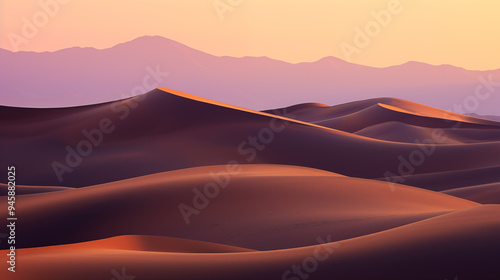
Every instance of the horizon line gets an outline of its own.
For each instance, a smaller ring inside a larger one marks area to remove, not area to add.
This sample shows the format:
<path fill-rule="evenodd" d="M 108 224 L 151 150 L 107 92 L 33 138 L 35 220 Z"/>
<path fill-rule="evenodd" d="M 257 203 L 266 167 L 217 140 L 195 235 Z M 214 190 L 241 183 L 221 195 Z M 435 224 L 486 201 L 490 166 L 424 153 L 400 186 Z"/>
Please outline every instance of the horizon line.
<path fill-rule="evenodd" d="M 326 56 L 313 61 L 291 62 L 274 58 L 267 56 L 242 56 L 216 55 L 194 48 L 182 43 L 166 37 L 159 35 L 143 35 L 124 42 L 117 43 L 109 47 L 102 48 L 98 48 L 89 46 L 85 47 L 77 46 L 68 47 L 51 51 L 29 51 L 24 50 L 14 51 L 4 48 L 0 48 L 0 50 L 6 51 L 12 53 L 35 53 L 39 54 L 46 53 L 54 53 L 67 50 L 74 49 L 91 49 L 99 51 L 111 49 L 121 45 L 129 43 L 145 38 L 152 38 L 156 37 L 170 41 L 199 52 L 219 58 L 226 57 L 242 59 L 245 58 L 255 58 L 268 59 L 285 63 L 294 65 L 298 64 L 309 63 L 316 63 L 324 59 L 333 58 L 343 63 L 373 68 L 382 69 L 401 66 L 411 63 L 414 63 L 426 65 L 434 67 L 452 67 L 468 71 L 475 71 L 482 72 L 495 71 L 500 70 L 500 66 L 499 68 L 481 70 L 475 69 L 470 69 L 450 64 L 432 64 L 430 63 L 412 60 L 409 60 L 400 64 L 396 64 L 387 66 L 373 66 L 351 62 L 345 60 L 341 58 L 333 56 Z"/>

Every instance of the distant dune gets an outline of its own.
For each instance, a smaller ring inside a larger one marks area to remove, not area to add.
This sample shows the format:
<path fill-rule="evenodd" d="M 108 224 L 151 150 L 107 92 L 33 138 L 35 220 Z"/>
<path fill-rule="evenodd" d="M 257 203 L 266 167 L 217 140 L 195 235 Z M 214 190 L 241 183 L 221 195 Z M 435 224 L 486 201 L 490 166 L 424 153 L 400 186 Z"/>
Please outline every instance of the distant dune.
<path fill-rule="evenodd" d="M 448 194 L 459 197 L 480 203 L 487 204 L 500 204 L 500 183 L 495 183 L 480 185 L 457 188 L 445 191 L 442 192 Z"/>
<path fill-rule="evenodd" d="M 467 115 L 469 115 L 475 117 L 486 119 L 497 121 L 500 121 L 500 116 L 496 115 L 480 115 L 473 113 L 471 113 Z"/>
<path fill-rule="evenodd" d="M 490 126 L 493 128 L 498 128 L 500 124 L 499 122 L 477 118 L 470 116 L 465 116 L 412 102 L 393 98 L 380 98 L 354 102 L 335 106 L 317 106 L 311 105 L 303 107 L 301 106 L 294 106 L 287 108 L 290 113 L 296 115 L 296 119 L 348 132 L 355 132 L 377 124 L 383 124 L 396 121 L 404 124 L 432 128 L 451 128 L 460 123 L 460 128 L 486 128 Z"/>
<path fill-rule="evenodd" d="M 16 201 L 17 272 L 0 271 L 2 279 L 174 279 L 334 279 L 348 280 L 457 279 L 463 280 L 497 279 L 500 243 L 500 122 L 458 114 L 396 98 L 369 99 L 333 106 L 317 103 L 304 103 L 278 109 L 259 112 L 164 88 L 158 88 L 140 96 L 106 103 L 66 108 L 24 108 L 0 106 L 0 166 L 15 166 L 17 187 Z M 7 180 L 1 176 L 0 195 L 7 196 Z M 1 255 L 7 254 L 8 242 L 0 242 Z M 7 199 L 2 199 L 0 207 L 7 210 Z M 0 219 L 7 219 L 5 211 L 0 213 Z"/>

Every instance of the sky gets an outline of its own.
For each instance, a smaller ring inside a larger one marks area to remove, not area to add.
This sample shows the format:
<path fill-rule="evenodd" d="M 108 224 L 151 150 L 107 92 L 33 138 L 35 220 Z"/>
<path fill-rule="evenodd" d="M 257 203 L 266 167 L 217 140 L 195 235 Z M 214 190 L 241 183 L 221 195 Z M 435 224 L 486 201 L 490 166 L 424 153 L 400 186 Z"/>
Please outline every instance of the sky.
<path fill-rule="evenodd" d="M 500 2 L 496 0 L 236 0 L 37 0 L 0 0 L 0 48 L 16 51 L 53 51 L 74 46 L 85 47 L 105 48 L 146 35 L 160 35 L 205 52 L 219 56 L 264 56 L 294 63 L 318 60 L 327 56 L 333 56 L 358 64 L 380 67 L 402 64 L 409 61 L 418 61 L 435 65 L 448 64 L 474 70 L 500 69 Z"/>

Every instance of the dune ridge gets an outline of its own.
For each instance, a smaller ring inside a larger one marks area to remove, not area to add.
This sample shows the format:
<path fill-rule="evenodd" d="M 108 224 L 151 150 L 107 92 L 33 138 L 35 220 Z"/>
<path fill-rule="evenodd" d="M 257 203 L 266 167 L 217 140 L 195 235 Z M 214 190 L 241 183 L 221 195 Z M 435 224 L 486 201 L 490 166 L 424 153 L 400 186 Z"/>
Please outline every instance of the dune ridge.
<path fill-rule="evenodd" d="M 338 242 L 291 249 L 260 252 L 201 254 L 169 253 L 142 251 L 120 251 L 119 258 L 116 251 L 104 250 L 89 250 L 85 253 L 69 249 L 65 254 L 50 251 L 23 249 L 22 261 L 32 269 L 23 271 L 15 275 L 13 279 L 30 279 L 57 275 L 53 279 L 66 279 L 72 275 L 78 279 L 109 277 L 114 269 L 125 267 L 128 275 L 150 279 L 163 279 L 167 277 L 182 279 L 276 279 L 287 276 L 298 276 L 287 272 L 295 264 L 301 266 L 305 260 L 320 252 L 325 259 L 317 263 L 314 270 L 307 271 L 302 267 L 301 275 L 313 276 L 318 279 L 381 279 L 441 279 L 457 275 L 464 279 L 492 279 L 496 272 L 495 261 L 499 256 L 498 234 L 500 230 L 499 215 L 500 211 L 499 206 L 490 205 L 477 207 L 445 215 L 370 235 Z M 61 270 L 48 264 L 54 261 L 69 269 Z M 228 269 L 213 269 L 225 265 Z M 86 272 L 75 275 L 75 271 Z M 419 263 L 418 268 L 413 263 Z M 364 269 L 359 269 L 361 263 Z"/>
<path fill-rule="evenodd" d="M 16 203 L 17 273 L 0 272 L 1 278 L 26 280 L 37 279 L 307 279 L 375 280 L 428 279 L 492 280 L 498 278 L 497 260 L 500 255 L 500 193 L 499 188 L 500 122 L 460 115 L 399 99 L 379 98 L 332 106 L 316 103 L 307 103 L 274 110 L 259 112 L 160 87 L 144 95 L 112 102 L 68 108 L 47 109 L 0 107 L 0 165 L 15 165 L 17 189 Z M 0 196 L 5 198 L 8 187 L 1 177 Z M 8 244 L 0 239 L 1 254 L 6 256 Z M 54 162 L 67 168 L 62 174 L 54 168 Z M 0 208 L 7 209 L 8 201 L 2 198 Z M 6 212 L 0 212 L 0 219 L 6 219 Z"/>
<path fill-rule="evenodd" d="M 10 148 L 1 151 L 5 156 L 0 163 L 8 165 L 7 158 L 19 157 L 16 162 L 20 169 L 30 170 L 30 176 L 20 178 L 19 184 L 26 185 L 80 187 L 190 167 L 223 164 L 228 162 L 296 165 L 319 169 L 349 176 L 365 178 L 379 178 L 389 171 L 396 173 L 401 163 L 399 157 L 405 157 L 429 144 L 399 143 L 375 139 L 300 121 L 292 121 L 289 116 L 296 113 L 281 109 L 281 117 L 206 101 L 182 93 L 157 89 L 145 95 L 111 103 L 62 109 L 33 109 L 0 107 L 0 129 L 4 132 L 0 142 L 0 146 Z M 425 157 L 424 164 L 415 169 L 416 174 L 486 168 L 498 165 L 499 141 L 484 141 L 459 145 L 439 145 L 430 157 Z M 68 161 L 68 154 L 74 154 L 77 147 L 98 129 L 104 120 L 111 133 L 103 133 L 102 142 L 93 147 L 89 155 L 83 156 L 74 168 Z M 53 162 L 65 166 L 67 171 L 58 176 Z M 478 122 L 471 125 L 493 130 L 495 126 Z M 249 143 L 257 136 L 257 145 Z M 268 132 L 273 127 L 277 132 Z M 373 120 L 377 117 L 365 116 Z M 407 118 L 416 117 L 408 114 Z M 32 154 L 38 155 L 34 160 Z"/>
<path fill-rule="evenodd" d="M 324 171 L 294 166 L 257 165 L 241 165 L 238 174 L 225 173 L 225 166 L 208 166 L 161 173 L 99 185 L 58 192 L 22 195 L 17 204 L 19 208 L 18 215 L 25 222 L 19 225 L 19 238 L 27 239 L 21 245 L 31 247 L 73 243 L 122 235 L 157 235 L 193 239 L 259 250 L 265 250 L 309 245 L 317 235 L 329 233 L 334 241 L 371 233 L 450 212 L 477 206 L 477 203 L 444 194 L 397 184 L 393 193 L 385 182 L 346 177 Z M 218 195 L 212 198 L 204 186 L 211 182 L 219 182 Z M 207 201 L 205 207 L 195 207 L 195 198 Z M 159 212 L 163 222 L 159 224 L 156 219 L 147 219 L 143 217 L 157 217 Z M 180 204 L 194 209 L 196 213 L 180 209 Z M 92 205 L 92 210 L 80 211 L 87 205 Z M 120 217 L 114 217 L 113 213 L 120 213 Z M 225 225 L 219 221 L 232 221 Z M 362 192 L 366 197 L 356 197 Z M 40 232 L 33 237 L 31 232 Z M 50 220 L 42 219 L 50 215 Z"/>

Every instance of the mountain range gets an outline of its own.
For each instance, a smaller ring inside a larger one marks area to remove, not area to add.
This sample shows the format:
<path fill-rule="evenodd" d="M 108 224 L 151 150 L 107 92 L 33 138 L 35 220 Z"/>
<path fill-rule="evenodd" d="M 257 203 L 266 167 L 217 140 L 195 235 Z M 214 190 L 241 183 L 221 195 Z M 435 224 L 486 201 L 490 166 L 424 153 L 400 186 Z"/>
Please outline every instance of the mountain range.
<path fill-rule="evenodd" d="M 498 115 L 500 100 L 500 69 L 488 71 L 472 71 L 448 65 L 434 66 L 417 62 L 410 62 L 400 65 L 383 68 L 378 68 L 353 64 L 334 57 L 326 57 L 315 62 L 289 63 L 265 57 L 240 57 L 214 56 L 159 36 L 146 36 L 105 49 L 75 47 L 52 52 L 16 52 L 0 49 L 0 105 L 23 107 L 63 107 L 85 105 L 117 100 L 137 95 L 161 86 L 175 89 L 219 101 L 255 110 L 262 110 L 309 102 L 325 103 L 331 105 L 384 96 L 404 99 L 459 113 L 474 113 L 482 115 Z"/>

